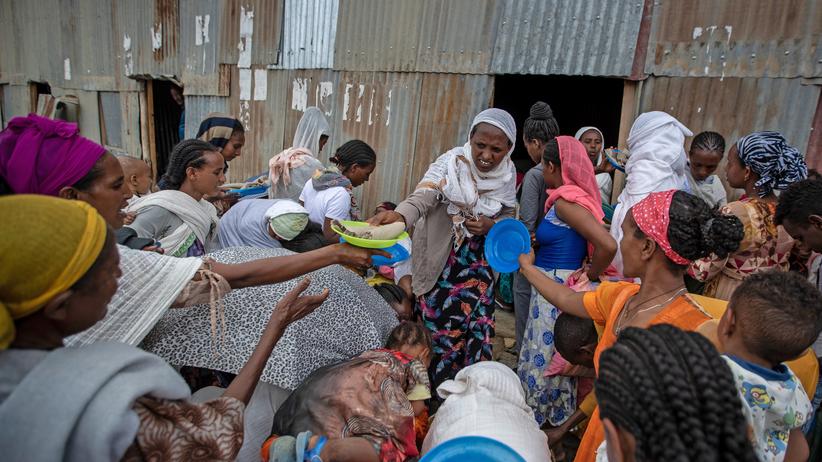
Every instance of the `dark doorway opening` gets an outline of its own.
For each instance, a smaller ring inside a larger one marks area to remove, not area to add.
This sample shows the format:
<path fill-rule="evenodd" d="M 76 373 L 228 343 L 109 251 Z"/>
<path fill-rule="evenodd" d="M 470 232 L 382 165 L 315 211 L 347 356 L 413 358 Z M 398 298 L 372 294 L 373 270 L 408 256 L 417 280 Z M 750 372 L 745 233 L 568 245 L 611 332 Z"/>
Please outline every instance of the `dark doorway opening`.
<path fill-rule="evenodd" d="M 184 109 L 183 105 L 182 88 L 171 81 L 163 80 L 148 80 L 146 83 L 150 110 L 151 126 L 149 133 L 154 145 L 152 160 L 152 164 L 155 169 L 156 181 L 164 174 L 168 165 L 170 155 L 174 147 L 180 140 L 180 127 Z"/>
<path fill-rule="evenodd" d="M 51 95 L 52 91 L 50 85 L 46 82 L 37 82 L 34 81 L 30 82 L 31 102 L 31 113 L 37 113 L 39 108 L 40 100 L 40 95 Z"/>
<path fill-rule="evenodd" d="M 573 136 L 580 127 L 587 126 L 595 126 L 603 132 L 604 140 L 604 147 L 617 146 L 623 90 L 623 79 L 613 78 L 570 76 L 496 75 L 495 79 L 494 106 L 509 111 L 517 123 L 518 136 L 517 145 L 512 157 L 519 172 L 525 172 L 533 165 L 522 142 L 522 126 L 529 113 L 531 105 L 538 101 L 544 101 L 550 105 L 557 120 L 562 135 Z"/>

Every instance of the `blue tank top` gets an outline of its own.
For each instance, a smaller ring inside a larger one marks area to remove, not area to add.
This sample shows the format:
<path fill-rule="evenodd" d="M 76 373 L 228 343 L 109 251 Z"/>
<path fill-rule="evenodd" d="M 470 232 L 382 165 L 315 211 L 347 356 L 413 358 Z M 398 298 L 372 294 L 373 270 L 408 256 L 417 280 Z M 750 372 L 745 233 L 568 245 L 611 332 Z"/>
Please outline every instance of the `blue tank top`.
<path fill-rule="evenodd" d="M 587 252 L 587 242 L 584 237 L 560 219 L 556 214 L 555 208 L 553 206 L 540 223 L 536 231 L 536 239 L 540 247 L 536 255 L 535 264 L 542 269 L 554 269 L 575 270 L 581 267 Z"/>

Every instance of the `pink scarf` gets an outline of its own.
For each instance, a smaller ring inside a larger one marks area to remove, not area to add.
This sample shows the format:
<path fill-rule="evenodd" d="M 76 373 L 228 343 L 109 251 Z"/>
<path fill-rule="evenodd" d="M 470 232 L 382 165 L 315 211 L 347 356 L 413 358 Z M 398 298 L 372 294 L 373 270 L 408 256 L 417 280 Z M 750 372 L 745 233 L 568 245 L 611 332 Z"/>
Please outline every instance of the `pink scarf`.
<path fill-rule="evenodd" d="M 304 148 L 289 148 L 273 157 L 269 162 L 269 173 L 270 181 L 272 186 L 278 183 L 279 179 L 282 177 L 284 185 L 288 186 L 291 182 L 290 175 L 290 171 L 303 165 L 307 162 L 304 156 L 313 157 L 310 151 Z"/>
<path fill-rule="evenodd" d="M 659 245 L 669 259 L 679 265 L 687 265 L 692 262 L 678 254 L 672 247 L 668 238 L 668 229 L 670 222 L 670 208 L 673 197 L 676 190 L 668 190 L 670 191 L 652 193 L 631 208 L 631 212 L 635 222 L 641 231 Z"/>
<path fill-rule="evenodd" d="M 556 189 L 548 191 L 549 195 L 545 208 L 546 212 L 550 209 L 557 200 L 561 198 L 569 202 L 577 204 L 585 208 L 602 223 L 604 218 L 599 189 L 592 164 L 585 148 L 578 140 L 569 136 L 560 136 L 556 138 L 559 149 L 563 185 Z"/>

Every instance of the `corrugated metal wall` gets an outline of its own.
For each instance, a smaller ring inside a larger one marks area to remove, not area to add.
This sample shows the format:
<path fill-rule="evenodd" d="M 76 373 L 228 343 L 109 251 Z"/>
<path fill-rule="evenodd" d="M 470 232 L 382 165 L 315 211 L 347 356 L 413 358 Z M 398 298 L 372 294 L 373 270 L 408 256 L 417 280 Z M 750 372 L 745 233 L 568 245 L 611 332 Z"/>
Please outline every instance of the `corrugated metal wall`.
<path fill-rule="evenodd" d="M 805 152 L 820 91 L 819 86 L 801 84 L 801 79 L 739 78 L 686 78 L 652 77 L 643 82 L 640 103 L 640 112 L 659 110 L 671 113 L 696 133 L 706 130 L 717 131 L 725 137 L 728 144 L 751 132 L 761 130 L 779 130 L 792 145 Z"/>
<path fill-rule="evenodd" d="M 499 22 L 491 73 L 585 75 L 626 77 L 630 75 L 641 20 L 643 5 L 641 0 L 596 0 L 586 1 L 564 0 L 552 0 L 525 2 L 517 0 L 504 0 L 502 16 Z"/>
<path fill-rule="evenodd" d="M 333 66 L 335 44 L 339 6 L 339 0 L 285 0 L 285 5 L 282 36 L 282 50 L 277 64 L 269 67 L 281 69 L 308 69 L 329 68 Z"/>
<path fill-rule="evenodd" d="M 649 47 L 645 70 L 649 74 L 673 76 L 796 77 L 822 76 L 822 3 L 817 0 L 784 0 L 777 2 L 770 0 L 691 0 L 659 2 L 655 4 Z"/>
<path fill-rule="evenodd" d="M 498 0 L 453 0 L 446 2 L 438 0 L 340 0 L 334 68 L 344 70 L 373 71 L 403 71 L 484 74 L 489 71 L 499 16 Z"/>

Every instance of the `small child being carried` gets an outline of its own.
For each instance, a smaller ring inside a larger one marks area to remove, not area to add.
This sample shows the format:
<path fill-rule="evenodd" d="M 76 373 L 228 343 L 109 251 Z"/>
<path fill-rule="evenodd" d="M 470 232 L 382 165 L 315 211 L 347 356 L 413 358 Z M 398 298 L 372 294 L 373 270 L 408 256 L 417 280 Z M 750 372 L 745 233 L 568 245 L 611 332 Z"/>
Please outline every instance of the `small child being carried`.
<path fill-rule="evenodd" d="M 760 461 L 806 461 L 810 450 L 800 428 L 811 417 L 812 407 L 806 392 L 794 372 L 783 363 L 798 357 L 813 344 L 822 330 L 822 294 L 799 274 L 784 272 L 765 272 L 749 276 L 734 292 L 718 327 L 719 344 L 734 377 L 742 402 L 743 413 L 749 424 L 749 436 Z"/>

